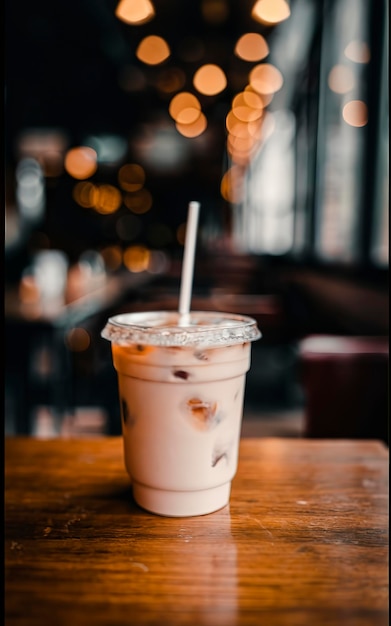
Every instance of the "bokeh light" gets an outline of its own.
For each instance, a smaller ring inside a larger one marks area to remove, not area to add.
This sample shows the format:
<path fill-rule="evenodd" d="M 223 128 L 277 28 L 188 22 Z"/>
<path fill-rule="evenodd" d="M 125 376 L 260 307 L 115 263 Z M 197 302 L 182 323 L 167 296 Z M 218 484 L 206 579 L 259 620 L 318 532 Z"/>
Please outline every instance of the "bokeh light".
<path fill-rule="evenodd" d="M 141 41 L 136 50 L 136 55 L 139 60 L 149 65 L 157 65 L 165 61 L 170 55 L 170 49 L 166 41 L 161 37 L 154 35 L 149 35 Z"/>
<path fill-rule="evenodd" d="M 232 111 L 235 116 L 241 121 L 246 122 L 254 121 L 258 119 L 262 116 L 263 112 L 263 106 L 253 107 L 248 104 L 248 100 L 243 92 L 235 96 L 232 102 Z M 260 104 L 262 101 L 260 98 Z"/>
<path fill-rule="evenodd" d="M 239 165 L 234 165 L 228 169 L 223 176 L 221 182 L 220 189 L 222 197 L 227 201 L 231 203 L 240 203 L 243 199 L 244 189 L 243 191 L 244 169 Z"/>
<path fill-rule="evenodd" d="M 94 208 L 97 202 L 99 194 L 99 191 L 96 185 L 89 181 L 84 181 L 76 184 L 73 189 L 72 195 L 75 202 L 84 208 Z"/>
<path fill-rule="evenodd" d="M 87 146 L 81 146 L 70 149 L 65 156 L 64 166 L 68 174 L 74 178 L 81 180 L 91 177 L 97 171 L 97 154 L 95 150 Z"/>
<path fill-rule="evenodd" d="M 139 273 L 148 270 L 150 258 L 150 250 L 146 246 L 140 245 L 133 245 L 135 246 L 130 246 L 124 251 L 123 258 L 123 262 L 126 268 L 130 271 L 135 273 Z"/>
<path fill-rule="evenodd" d="M 265 63 L 255 66 L 251 71 L 249 77 L 249 82 L 254 90 L 261 94 L 272 94 L 278 91 L 283 86 L 283 77 L 281 73 L 274 65 Z"/>
<path fill-rule="evenodd" d="M 342 115 L 345 122 L 350 125 L 356 127 L 362 127 L 366 125 L 368 121 L 368 110 L 367 106 L 364 101 L 358 100 L 352 100 L 345 104 L 343 108 Z"/>
<path fill-rule="evenodd" d="M 122 196 L 120 192 L 117 188 L 112 185 L 108 184 L 103 184 L 98 187 L 98 193 L 94 207 L 97 212 L 101 214 L 110 214 L 116 212 L 122 204 Z"/>
<path fill-rule="evenodd" d="M 193 123 L 198 117 L 201 110 L 201 105 L 197 97 L 189 92 L 182 92 L 175 95 L 172 99 L 169 105 L 169 113 L 174 120 L 180 123 Z M 189 119 L 188 122 L 185 120 Z"/>
<path fill-rule="evenodd" d="M 220 24 L 224 22 L 227 18 L 229 14 L 229 8 L 227 0 L 202 0 L 201 9 L 202 15 L 205 21 L 211 24 Z"/>
<path fill-rule="evenodd" d="M 344 51 L 345 56 L 350 60 L 357 63 L 369 63 L 371 55 L 370 54 L 370 50 L 368 45 L 366 42 L 357 40 L 352 40 L 346 47 Z"/>
<path fill-rule="evenodd" d="M 90 335 L 87 330 L 81 327 L 75 327 L 68 332 L 65 339 L 66 344 L 69 350 L 76 352 L 81 352 L 86 351 L 89 347 L 91 343 L 91 339 Z"/>
<path fill-rule="evenodd" d="M 122 263 L 122 251 L 119 245 L 111 245 L 103 248 L 100 252 L 105 264 L 106 269 L 110 271 L 116 271 L 121 267 Z"/>
<path fill-rule="evenodd" d="M 128 163 L 121 167 L 118 173 L 118 182 L 120 186 L 123 190 L 133 192 L 141 189 L 144 185 L 146 176 L 144 169 L 141 165 L 133 163 Z"/>
<path fill-rule="evenodd" d="M 140 25 L 148 22 L 155 16 L 155 10 L 153 4 L 148 0 L 120 0 L 116 8 L 115 13 L 116 17 L 127 24 Z"/>
<path fill-rule="evenodd" d="M 179 133 L 184 136 L 190 138 L 194 138 L 200 135 L 206 130 L 207 126 L 207 120 L 204 114 L 201 111 L 196 121 L 191 124 L 183 124 L 176 122 L 175 126 Z"/>
<path fill-rule="evenodd" d="M 290 15 L 290 8 L 286 0 L 258 0 L 253 7 L 251 14 L 252 18 L 261 23 L 268 25 L 276 24 L 287 19 Z"/>
<path fill-rule="evenodd" d="M 330 71 L 328 77 L 328 83 L 329 87 L 332 91 L 336 93 L 341 94 L 347 93 L 353 89 L 355 85 L 355 78 L 353 72 L 350 67 L 344 65 L 338 64 L 333 67 Z"/>
<path fill-rule="evenodd" d="M 182 69 L 174 67 L 165 67 L 167 68 L 162 68 L 156 79 L 156 86 L 159 93 L 164 94 L 171 94 L 180 91 L 184 86 L 186 82 L 186 77 L 185 73 Z"/>
<path fill-rule="evenodd" d="M 136 214 L 143 214 L 147 212 L 151 209 L 153 202 L 152 195 L 149 190 L 144 188 L 132 193 L 126 193 L 123 199 L 125 206 L 131 211 Z"/>
<path fill-rule="evenodd" d="M 196 71 L 193 78 L 193 86 L 202 94 L 210 96 L 219 94 L 227 87 L 227 80 L 224 72 L 217 64 L 205 64 Z"/>
<path fill-rule="evenodd" d="M 251 62 L 259 61 L 266 57 L 269 53 L 269 47 L 264 37 L 258 33 L 246 33 L 239 38 L 235 46 L 234 53 L 243 60 Z"/>

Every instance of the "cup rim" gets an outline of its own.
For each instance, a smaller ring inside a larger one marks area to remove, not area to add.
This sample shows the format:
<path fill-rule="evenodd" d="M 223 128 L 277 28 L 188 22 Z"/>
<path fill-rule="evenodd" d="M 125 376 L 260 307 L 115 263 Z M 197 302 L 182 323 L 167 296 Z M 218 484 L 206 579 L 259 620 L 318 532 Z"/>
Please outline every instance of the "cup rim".
<path fill-rule="evenodd" d="M 119 314 L 109 318 L 101 333 L 102 337 L 118 345 L 145 344 L 167 347 L 188 347 L 197 346 L 212 347 L 227 346 L 257 340 L 262 336 L 255 319 L 245 315 L 216 311 L 191 311 L 183 324 L 178 323 L 181 317 L 178 311 L 159 310 L 157 311 L 133 312 Z M 197 319 L 201 318 L 211 323 L 196 324 Z M 163 325 L 159 322 L 166 317 L 167 323 Z"/>

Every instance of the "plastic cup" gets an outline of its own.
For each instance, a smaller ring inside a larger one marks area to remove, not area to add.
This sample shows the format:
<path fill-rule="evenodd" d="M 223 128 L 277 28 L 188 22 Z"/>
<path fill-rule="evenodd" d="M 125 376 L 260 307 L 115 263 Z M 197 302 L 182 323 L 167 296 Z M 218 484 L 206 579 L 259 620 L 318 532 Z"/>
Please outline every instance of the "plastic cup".
<path fill-rule="evenodd" d="M 109 319 L 101 335 L 111 341 L 113 363 L 118 375 L 125 467 L 131 479 L 134 499 L 142 508 L 160 515 L 177 517 L 203 515 L 217 510 L 228 504 L 232 481 L 237 469 L 246 373 L 250 369 L 251 342 L 261 337 L 255 320 L 247 316 L 218 312 L 191 311 L 183 327 L 180 313 L 168 311 L 120 314 Z"/>

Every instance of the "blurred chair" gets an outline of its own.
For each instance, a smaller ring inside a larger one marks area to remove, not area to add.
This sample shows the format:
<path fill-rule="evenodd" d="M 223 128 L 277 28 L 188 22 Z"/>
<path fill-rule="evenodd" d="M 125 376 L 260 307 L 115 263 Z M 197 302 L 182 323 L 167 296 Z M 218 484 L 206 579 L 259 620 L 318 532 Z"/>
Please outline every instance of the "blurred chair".
<path fill-rule="evenodd" d="M 299 341 L 299 360 L 300 378 L 305 398 L 305 436 L 316 438 L 372 438 L 382 440 L 388 444 L 388 337 L 345 336 L 327 335 L 311 335 Z"/>

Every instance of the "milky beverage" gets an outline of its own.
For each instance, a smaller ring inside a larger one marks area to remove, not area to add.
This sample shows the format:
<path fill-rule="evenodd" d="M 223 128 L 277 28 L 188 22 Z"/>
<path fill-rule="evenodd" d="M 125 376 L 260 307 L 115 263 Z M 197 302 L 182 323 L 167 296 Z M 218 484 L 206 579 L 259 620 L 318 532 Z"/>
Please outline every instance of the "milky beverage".
<path fill-rule="evenodd" d="M 134 498 L 139 505 L 149 511 L 165 516 L 189 516 L 206 514 L 222 508 L 229 502 L 231 483 L 237 468 L 246 373 L 250 366 L 251 342 L 261 337 L 254 319 L 245 316 L 216 312 L 190 312 L 184 323 L 178 312 L 157 311 L 153 312 L 124 314 L 110 318 L 101 335 L 111 341 L 113 363 L 118 375 L 125 463 L 126 469 L 131 478 Z"/>

